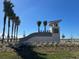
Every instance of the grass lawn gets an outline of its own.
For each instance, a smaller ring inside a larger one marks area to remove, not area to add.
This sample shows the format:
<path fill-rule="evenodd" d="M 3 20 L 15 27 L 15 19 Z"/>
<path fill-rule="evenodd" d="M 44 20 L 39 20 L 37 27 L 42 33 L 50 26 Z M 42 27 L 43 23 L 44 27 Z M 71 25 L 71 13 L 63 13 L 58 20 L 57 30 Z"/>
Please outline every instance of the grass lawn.
<path fill-rule="evenodd" d="M 46 56 L 42 55 L 39 55 L 47 59 L 61 59 L 68 58 L 72 55 L 71 54 L 67 52 L 61 53 L 57 52 L 59 53 L 47 54 Z"/>
<path fill-rule="evenodd" d="M 79 50 L 75 51 L 62 50 L 62 49 L 55 50 L 53 51 L 54 50 L 50 47 L 47 47 L 47 49 L 45 48 L 36 48 L 33 50 L 42 54 L 40 55 L 39 53 L 40 56 L 45 58 L 48 59 L 79 59 Z M 50 50 L 50 48 L 51 48 L 51 49 Z"/>
<path fill-rule="evenodd" d="M 48 59 L 59 59 L 70 58 L 68 57 L 72 56 L 69 52 L 65 51 L 62 51 L 58 52 L 46 53 L 46 55 L 40 55 L 40 56 L 45 58 Z"/>
<path fill-rule="evenodd" d="M 34 51 L 38 53 L 39 56 L 44 58 L 47 59 L 79 59 L 79 50 L 78 50 L 74 51 L 76 50 L 73 51 L 69 51 L 65 49 L 66 50 L 60 49 L 61 48 L 56 49 L 49 47 L 37 47 L 32 49 L 34 50 Z M 14 52 L 0 52 L 0 59 L 21 59 L 21 57 L 16 54 L 18 53 Z"/>
<path fill-rule="evenodd" d="M 21 59 L 20 56 L 19 56 L 14 52 L 0 52 L 0 59 Z"/>

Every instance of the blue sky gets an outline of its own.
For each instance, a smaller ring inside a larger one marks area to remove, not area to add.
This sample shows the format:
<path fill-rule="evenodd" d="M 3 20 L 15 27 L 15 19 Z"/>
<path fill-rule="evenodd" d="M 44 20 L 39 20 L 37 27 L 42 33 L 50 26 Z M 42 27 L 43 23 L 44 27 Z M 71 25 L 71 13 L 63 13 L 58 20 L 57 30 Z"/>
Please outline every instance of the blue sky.
<path fill-rule="evenodd" d="M 58 19 L 63 19 L 63 20 L 60 24 L 60 29 L 61 35 L 64 34 L 67 36 L 65 37 L 70 37 L 72 36 L 76 38 L 78 38 L 79 34 L 79 26 L 78 28 L 79 24 L 79 0 L 12 0 L 12 1 L 14 4 L 15 5 L 14 9 L 16 14 L 20 17 L 21 23 L 19 30 L 19 35 L 23 35 L 24 30 L 26 34 L 27 35 L 33 32 L 37 31 L 37 26 L 36 22 L 39 20 L 43 21 L 46 20 L 49 22 L 50 21 L 52 21 Z M 0 0 L 0 33 L 2 33 L 3 25 L 3 19 L 4 15 L 3 10 L 3 2 L 4 1 Z M 7 23 L 6 25 L 6 34 L 7 32 Z M 43 26 L 41 26 L 41 30 L 43 30 Z M 47 27 L 48 29 L 50 28 L 48 27 Z"/>

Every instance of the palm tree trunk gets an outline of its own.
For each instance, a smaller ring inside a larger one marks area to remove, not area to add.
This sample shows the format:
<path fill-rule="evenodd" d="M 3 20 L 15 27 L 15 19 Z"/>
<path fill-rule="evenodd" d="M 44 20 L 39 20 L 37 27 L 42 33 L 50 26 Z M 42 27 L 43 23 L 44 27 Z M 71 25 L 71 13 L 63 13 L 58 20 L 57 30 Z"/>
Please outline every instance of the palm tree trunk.
<path fill-rule="evenodd" d="M 40 27 L 38 27 L 38 32 L 40 32 Z"/>
<path fill-rule="evenodd" d="M 5 33 L 5 29 L 6 21 L 6 17 L 7 17 L 5 13 L 4 17 L 4 21 L 3 30 L 2 38 L 2 42 L 3 44 Z"/>
<path fill-rule="evenodd" d="M 44 30 L 46 33 L 46 26 L 44 26 Z"/>
<path fill-rule="evenodd" d="M 17 29 L 17 41 L 18 39 L 18 27 Z"/>
<path fill-rule="evenodd" d="M 15 38 L 16 30 L 16 23 L 14 26 L 14 40 L 15 42 Z"/>
<path fill-rule="evenodd" d="M 17 39 L 17 25 L 15 31 L 16 31 L 15 34 L 15 43 Z"/>
<path fill-rule="evenodd" d="M 8 37 L 7 42 L 9 42 L 10 38 L 10 18 L 8 18 L 8 32 L 7 39 Z"/>
<path fill-rule="evenodd" d="M 18 27 L 17 25 L 16 32 L 16 42 L 18 38 Z"/>
<path fill-rule="evenodd" d="M 11 43 L 13 38 L 13 33 L 14 25 L 14 21 L 12 21 L 12 27 L 11 38 Z"/>

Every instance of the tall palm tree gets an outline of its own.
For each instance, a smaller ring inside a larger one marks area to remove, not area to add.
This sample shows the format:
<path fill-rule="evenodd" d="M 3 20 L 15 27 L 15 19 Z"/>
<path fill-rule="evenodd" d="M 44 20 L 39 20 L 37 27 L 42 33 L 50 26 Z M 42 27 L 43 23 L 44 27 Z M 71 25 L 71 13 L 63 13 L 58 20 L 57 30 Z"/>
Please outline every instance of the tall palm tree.
<path fill-rule="evenodd" d="M 10 20 L 12 19 L 12 15 L 14 12 L 12 8 L 15 6 L 9 1 L 8 3 L 9 7 L 7 8 L 9 8 L 7 12 L 8 12 L 7 17 L 8 15 L 8 33 L 7 38 L 8 38 L 7 42 L 9 42 L 10 38 Z"/>
<path fill-rule="evenodd" d="M 9 24 L 8 27 L 8 39 L 10 39 L 10 40 L 7 41 L 12 41 L 13 35 L 13 30 L 15 17 L 16 14 L 15 14 L 13 9 L 11 9 L 9 14 L 8 17 L 8 22 L 9 20 L 8 24 Z M 9 38 L 10 26 L 10 20 L 12 21 L 12 32 L 10 36 L 11 36 L 11 39 Z M 9 19 L 9 18 L 10 18 L 10 19 Z"/>
<path fill-rule="evenodd" d="M 14 26 L 14 42 L 16 40 L 16 36 L 17 30 L 17 25 L 19 17 L 17 16 L 15 17 Z"/>
<path fill-rule="evenodd" d="M 16 28 L 16 39 L 18 39 L 18 29 L 21 21 L 20 20 L 18 16 L 17 17 Z"/>
<path fill-rule="evenodd" d="M 37 21 L 38 31 L 39 33 L 40 31 L 41 21 Z"/>
<path fill-rule="evenodd" d="M 62 36 L 62 39 L 66 38 L 65 37 L 64 33 Z"/>
<path fill-rule="evenodd" d="M 5 29 L 6 21 L 6 17 L 7 17 L 5 13 L 4 17 L 4 21 L 3 30 L 2 38 L 2 42 L 3 44 L 5 33 Z"/>
<path fill-rule="evenodd" d="M 44 32 L 46 32 L 47 21 L 45 21 L 43 22 L 44 28 Z"/>
<path fill-rule="evenodd" d="M 8 12 L 8 2 L 5 0 L 4 0 L 3 5 L 4 3 L 4 22 L 3 29 L 2 38 L 2 42 L 3 44 L 5 34 L 5 30 L 6 20 Z"/>
<path fill-rule="evenodd" d="M 16 14 L 14 13 L 12 16 L 12 26 L 11 37 L 11 42 L 13 38 L 14 26 Z"/>
<path fill-rule="evenodd" d="M 10 36 L 10 18 L 8 18 L 8 32 L 7 39 L 8 37 L 7 42 L 9 42 Z"/>
<path fill-rule="evenodd" d="M 14 27 L 14 40 L 15 42 L 15 38 L 16 30 L 16 24 L 17 20 L 15 16 Z"/>

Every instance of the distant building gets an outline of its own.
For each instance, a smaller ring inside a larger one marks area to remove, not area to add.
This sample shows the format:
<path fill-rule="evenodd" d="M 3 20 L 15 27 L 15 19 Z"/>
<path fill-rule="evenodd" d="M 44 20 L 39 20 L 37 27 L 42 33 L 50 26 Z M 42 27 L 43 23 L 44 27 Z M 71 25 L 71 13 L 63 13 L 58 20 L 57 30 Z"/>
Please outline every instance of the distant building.
<path fill-rule="evenodd" d="M 60 42 L 60 31 L 59 22 L 62 20 L 56 20 L 54 21 L 50 21 L 49 23 L 50 29 L 51 27 L 50 31 L 46 32 L 36 32 L 31 34 L 26 37 L 20 39 L 20 43 L 22 44 L 35 45 L 43 45 L 50 44 L 48 45 L 55 44 L 56 44 Z"/>

